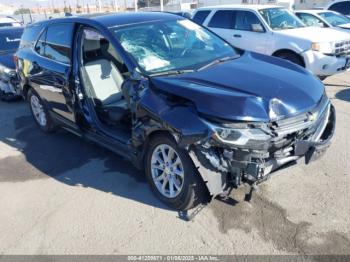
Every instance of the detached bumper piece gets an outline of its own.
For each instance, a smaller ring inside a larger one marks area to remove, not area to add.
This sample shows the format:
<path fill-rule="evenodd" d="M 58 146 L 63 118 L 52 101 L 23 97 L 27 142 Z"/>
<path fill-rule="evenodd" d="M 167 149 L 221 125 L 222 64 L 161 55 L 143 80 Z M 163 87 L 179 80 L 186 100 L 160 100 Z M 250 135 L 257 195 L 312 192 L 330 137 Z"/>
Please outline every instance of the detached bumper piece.
<path fill-rule="evenodd" d="M 21 98 L 21 94 L 19 88 L 18 89 L 19 84 L 18 80 L 13 78 L 9 78 L 5 79 L 4 78 L 0 78 L 0 100 L 9 101 L 17 100 Z"/>

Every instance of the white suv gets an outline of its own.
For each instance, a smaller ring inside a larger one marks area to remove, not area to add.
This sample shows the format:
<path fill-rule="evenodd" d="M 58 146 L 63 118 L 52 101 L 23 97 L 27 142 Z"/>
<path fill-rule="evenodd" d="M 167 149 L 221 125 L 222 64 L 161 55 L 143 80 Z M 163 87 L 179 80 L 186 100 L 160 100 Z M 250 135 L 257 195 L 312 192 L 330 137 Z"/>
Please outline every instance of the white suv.
<path fill-rule="evenodd" d="M 327 28 L 306 27 L 294 14 L 283 8 L 277 6 L 259 5 L 230 5 L 226 6 L 208 7 L 197 9 L 193 16 L 194 21 L 207 27 L 238 48 L 283 58 L 300 65 L 306 68 L 321 78 L 345 71 L 350 69 L 350 34 Z"/>

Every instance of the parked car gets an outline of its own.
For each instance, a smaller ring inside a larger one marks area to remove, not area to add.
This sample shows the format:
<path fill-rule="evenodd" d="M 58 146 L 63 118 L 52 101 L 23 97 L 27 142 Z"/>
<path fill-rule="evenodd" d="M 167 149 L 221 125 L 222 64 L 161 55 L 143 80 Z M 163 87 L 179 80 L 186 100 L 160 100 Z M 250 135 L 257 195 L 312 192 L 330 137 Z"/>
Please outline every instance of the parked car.
<path fill-rule="evenodd" d="M 305 159 L 307 163 L 321 155 L 330 144 L 335 129 L 335 112 L 321 82 L 306 70 L 294 64 L 272 57 L 236 49 L 213 33 L 187 19 L 169 13 L 147 12 L 55 19 L 31 25 L 25 29 L 17 55 L 18 67 L 23 94 L 27 97 L 35 121 L 44 132 L 51 132 L 58 126 L 91 140 L 119 154 L 130 161 L 137 167 L 144 170 L 150 184 L 157 197 L 171 207 L 182 210 L 192 207 L 212 196 L 223 194 L 233 185 L 238 186 L 242 183 L 256 184 L 265 180 L 275 171 L 300 159 Z"/>
<path fill-rule="evenodd" d="M 331 29 L 306 27 L 296 16 L 287 10 L 276 6 L 260 5 L 230 5 L 226 6 L 208 7 L 198 9 L 194 14 L 193 19 L 194 21 L 207 27 L 222 37 L 233 45 L 239 48 L 285 59 L 304 67 L 321 78 L 349 70 L 350 67 L 349 54 L 347 47 L 350 40 L 350 35 L 346 33 Z"/>
<path fill-rule="evenodd" d="M 189 11 L 180 11 L 176 12 L 171 12 L 171 13 L 184 17 L 188 19 L 191 19 L 191 12 Z"/>
<path fill-rule="evenodd" d="M 17 51 L 23 31 L 23 28 L 19 27 L 5 27 L 0 29 L 0 99 L 5 100 L 12 100 L 20 97 L 20 89 L 18 85 L 19 84 L 13 55 Z"/>
<path fill-rule="evenodd" d="M 325 9 L 328 10 L 336 11 L 337 12 L 350 17 L 350 1 L 348 0 L 338 0 L 330 3 Z"/>
<path fill-rule="evenodd" d="M 20 22 L 15 19 L 11 17 L 0 17 L 0 28 L 3 27 L 20 27 L 23 25 Z"/>
<path fill-rule="evenodd" d="M 349 33 L 350 33 L 350 18 L 334 11 L 316 10 L 300 10 L 295 12 L 296 15 L 302 20 L 305 25 L 326 28 L 331 28 L 343 31 Z M 349 47 L 350 49 L 350 44 Z"/>

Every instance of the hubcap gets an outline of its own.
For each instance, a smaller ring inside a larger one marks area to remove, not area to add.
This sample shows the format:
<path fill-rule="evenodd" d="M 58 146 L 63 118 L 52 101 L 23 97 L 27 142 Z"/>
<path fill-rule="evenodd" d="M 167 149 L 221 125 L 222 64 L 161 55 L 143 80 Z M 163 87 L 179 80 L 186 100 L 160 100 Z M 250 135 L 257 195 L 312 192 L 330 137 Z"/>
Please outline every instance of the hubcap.
<path fill-rule="evenodd" d="M 170 146 L 165 144 L 157 145 L 152 154 L 151 163 L 151 172 L 153 181 L 157 188 L 160 193 L 164 196 L 168 198 L 173 198 L 177 196 L 181 191 L 183 186 L 184 180 L 184 171 L 182 162 L 179 156 L 175 150 Z"/>
<path fill-rule="evenodd" d="M 36 120 L 41 126 L 45 126 L 47 121 L 45 112 L 42 105 L 41 105 L 40 101 L 38 97 L 34 95 L 31 96 L 31 100 L 30 102 L 33 113 Z"/>

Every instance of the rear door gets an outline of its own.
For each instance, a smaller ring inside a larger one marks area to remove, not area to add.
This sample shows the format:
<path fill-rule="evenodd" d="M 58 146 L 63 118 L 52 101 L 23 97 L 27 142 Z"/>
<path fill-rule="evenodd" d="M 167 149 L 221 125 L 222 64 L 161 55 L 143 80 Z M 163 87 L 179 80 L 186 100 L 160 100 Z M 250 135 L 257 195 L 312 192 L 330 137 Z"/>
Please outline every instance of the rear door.
<path fill-rule="evenodd" d="M 51 24 L 43 31 L 34 48 L 36 55 L 32 61 L 31 77 L 30 78 L 32 85 L 46 103 L 49 108 L 55 115 L 57 117 L 63 120 L 67 120 L 73 124 L 75 121 L 73 106 L 75 99 L 73 89 L 69 87 L 73 84 L 71 72 L 72 66 L 72 40 L 74 27 L 74 23 L 64 22 L 63 23 Z"/>
<path fill-rule="evenodd" d="M 267 48 L 266 47 L 268 40 L 271 35 L 269 31 L 268 33 L 255 13 L 251 11 L 240 10 L 236 10 L 234 18 L 233 29 L 231 36 L 234 40 L 233 41 L 241 48 L 245 50 L 254 51 L 260 53 L 266 53 Z"/>
<path fill-rule="evenodd" d="M 235 16 L 236 12 L 233 10 L 217 10 L 211 17 L 209 21 L 206 26 L 234 46 L 235 46 L 242 49 L 241 44 L 234 36 L 234 32 L 233 34 Z"/>

